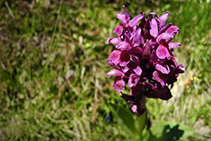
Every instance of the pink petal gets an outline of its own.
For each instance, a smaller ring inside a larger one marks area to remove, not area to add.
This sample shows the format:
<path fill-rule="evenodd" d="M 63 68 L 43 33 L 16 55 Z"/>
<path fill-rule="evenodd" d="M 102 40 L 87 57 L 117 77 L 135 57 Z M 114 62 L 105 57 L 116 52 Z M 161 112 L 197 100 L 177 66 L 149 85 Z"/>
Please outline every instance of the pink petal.
<path fill-rule="evenodd" d="M 129 69 L 126 65 L 122 70 L 124 73 L 127 73 Z"/>
<path fill-rule="evenodd" d="M 125 16 L 126 20 L 129 21 L 130 20 L 130 16 L 127 10 L 124 5 L 123 5 Z"/>
<path fill-rule="evenodd" d="M 158 63 L 155 67 L 157 71 L 158 69 L 161 73 L 165 74 L 169 74 L 170 70 L 170 68 L 168 67 L 169 66 L 165 67 L 159 64 Z"/>
<path fill-rule="evenodd" d="M 134 113 L 138 113 L 138 109 L 137 105 L 133 105 L 131 109 Z"/>
<path fill-rule="evenodd" d="M 131 33 L 130 31 L 130 35 L 129 40 L 133 40 L 133 38 L 134 38 L 136 33 L 138 29 L 137 27 L 134 27 L 132 31 Z"/>
<path fill-rule="evenodd" d="M 170 27 L 172 26 L 172 23 L 168 23 L 168 24 L 161 28 L 161 29 L 158 34 L 162 34 L 164 32 Z"/>
<path fill-rule="evenodd" d="M 131 45 L 129 43 L 125 42 L 122 42 L 115 47 L 121 50 L 130 50 L 131 49 Z"/>
<path fill-rule="evenodd" d="M 160 44 L 157 49 L 156 52 L 157 57 L 160 59 L 165 59 L 165 57 L 170 58 L 171 57 L 167 48 L 168 47 L 166 47 L 161 44 Z"/>
<path fill-rule="evenodd" d="M 137 32 L 134 34 L 133 43 L 134 48 L 135 47 L 140 45 L 141 41 L 141 28 L 139 28 L 135 31 Z"/>
<path fill-rule="evenodd" d="M 151 40 L 148 40 L 149 44 L 153 49 L 154 47 L 152 46 L 158 46 L 158 42 L 153 39 L 149 39 Z"/>
<path fill-rule="evenodd" d="M 132 27 L 136 26 L 140 19 L 141 20 L 144 16 L 143 15 L 139 15 L 137 16 L 131 20 L 129 22 L 129 26 Z"/>
<path fill-rule="evenodd" d="M 115 50 L 110 54 L 109 59 L 116 65 L 119 63 L 120 59 L 120 53 L 122 53 L 118 50 Z"/>
<path fill-rule="evenodd" d="M 157 71 L 154 71 L 153 74 L 154 79 L 159 82 L 162 86 L 163 88 L 165 85 L 165 81 L 164 83 L 163 77 L 162 79 Z"/>
<path fill-rule="evenodd" d="M 124 39 L 125 37 L 124 41 L 128 43 L 131 43 L 130 39 L 129 35 L 130 37 L 130 33 L 126 32 L 124 32 Z"/>
<path fill-rule="evenodd" d="M 111 38 L 107 41 L 109 41 L 109 43 L 117 45 L 122 42 L 117 38 Z"/>
<path fill-rule="evenodd" d="M 117 16 L 117 17 L 121 22 L 123 26 L 126 26 L 128 22 L 126 19 L 125 14 L 119 13 L 118 11 Z"/>
<path fill-rule="evenodd" d="M 154 19 L 152 19 L 150 23 L 150 27 L 151 27 L 150 31 L 150 35 L 155 38 L 157 37 L 158 33 L 158 25 L 156 20 Z"/>
<path fill-rule="evenodd" d="M 181 46 L 181 43 L 177 42 L 175 42 L 167 44 L 169 45 L 169 49 L 171 49 Z"/>
<path fill-rule="evenodd" d="M 131 61 L 130 62 L 127 66 L 128 66 L 128 67 L 131 71 L 136 72 L 134 73 L 140 76 L 142 74 L 142 70 L 138 65 Z"/>
<path fill-rule="evenodd" d="M 129 77 L 128 84 L 131 89 L 131 87 L 135 87 L 138 83 L 140 79 L 140 76 L 136 75 L 137 74 L 133 74 Z"/>
<path fill-rule="evenodd" d="M 107 73 L 107 74 L 109 77 L 112 76 L 123 76 L 124 73 L 121 71 L 116 69 L 112 69 L 112 70 Z"/>
<path fill-rule="evenodd" d="M 123 28 L 124 30 L 123 26 L 119 25 L 121 26 L 119 26 L 114 29 L 114 33 L 118 34 L 117 35 L 117 36 L 121 36 L 123 32 Z"/>
<path fill-rule="evenodd" d="M 132 70 L 136 73 L 136 74 L 140 76 L 142 74 L 142 70 L 137 64 L 137 67 Z"/>
<path fill-rule="evenodd" d="M 115 91 L 119 92 L 123 90 L 124 90 L 125 86 L 125 82 L 120 78 L 122 77 L 117 76 L 117 78 L 116 76 L 113 84 L 113 88 L 114 86 Z"/>
<path fill-rule="evenodd" d="M 165 41 L 165 43 L 169 43 L 173 38 L 173 36 L 171 34 L 167 33 L 163 33 L 159 35 L 156 40 L 158 43 L 163 43 L 161 42 Z"/>
<path fill-rule="evenodd" d="M 160 27 L 163 27 L 164 26 L 167 19 L 168 19 L 169 13 L 168 11 L 166 12 L 162 15 L 159 17 L 160 25 Z"/>
<path fill-rule="evenodd" d="M 107 60 L 108 64 L 113 67 L 117 69 L 120 69 L 119 65 L 118 67 L 117 64 L 115 64 L 111 61 L 113 60 Z"/>
<path fill-rule="evenodd" d="M 168 33 L 172 35 L 172 36 L 176 36 L 174 35 L 178 34 L 178 32 L 179 28 L 176 26 L 173 26 L 169 27 L 166 31 L 166 33 Z"/>

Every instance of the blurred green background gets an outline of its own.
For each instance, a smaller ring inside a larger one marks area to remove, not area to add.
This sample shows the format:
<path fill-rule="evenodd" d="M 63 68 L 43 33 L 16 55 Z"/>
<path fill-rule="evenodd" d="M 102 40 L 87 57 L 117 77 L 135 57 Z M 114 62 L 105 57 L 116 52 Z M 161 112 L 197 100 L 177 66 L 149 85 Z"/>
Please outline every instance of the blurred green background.
<path fill-rule="evenodd" d="M 111 0 L 90 0 L 86 1 L 70 0 L 24 0 L 20 1 L 10 0 L 0 0 L 0 104 L 0 140 L 91 140 L 96 141 L 117 140 L 132 140 L 131 136 L 125 132 L 117 122 L 116 118 L 112 113 L 108 103 L 116 103 L 129 109 L 130 105 L 121 98 L 119 93 L 115 92 L 112 86 L 113 78 L 109 78 L 106 74 L 111 68 L 107 63 L 108 56 L 115 47 L 107 42 L 108 38 L 116 37 L 112 30 L 121 23 L 116 17 L 117 12 L 123 13 L 122 5 L 125 5 L 132 18 L 137 15 L 142 11 L 145 12 L 146 17 L 150 12 L 156 12 L 160 17 L 164 12 L 169 11 L 170 13 L 167 23 L 171 22 L 180 28 L 179 33 L 174 40 L 176 42 L 181 42 L 182 46 L 178 49 L 176 49 L 174 54 L 179 64 L 184 64 L 186 72 L 179 77 L 172 90 L 173 98 L 168 101 L 164 101 L 156 99 L 147 99 L 148 115 L 153 126 L 162 121 L 173 121 L 184 124 L 188 126 L 196 132 L 193 135 L 183 140 L 188 141 L 196 140 L 200 141 L 211 139 L 211 2 L 207 0 Z M 108 121 L 108 115 L 111 119 L 111 122 Z"/>

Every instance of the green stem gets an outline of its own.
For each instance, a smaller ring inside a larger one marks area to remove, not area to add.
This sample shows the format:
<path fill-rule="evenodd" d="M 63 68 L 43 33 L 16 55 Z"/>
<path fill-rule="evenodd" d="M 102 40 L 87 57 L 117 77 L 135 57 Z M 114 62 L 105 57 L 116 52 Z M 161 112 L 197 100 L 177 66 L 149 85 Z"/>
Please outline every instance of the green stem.
<path fill-rule="evenodd" d="M 139 137 L 142 141 L 142 133 L 147 123 L 147 109 L 142 115 L 137 118 L 137 121 L 139 125 L 138 128 L 139 133 Z"/>

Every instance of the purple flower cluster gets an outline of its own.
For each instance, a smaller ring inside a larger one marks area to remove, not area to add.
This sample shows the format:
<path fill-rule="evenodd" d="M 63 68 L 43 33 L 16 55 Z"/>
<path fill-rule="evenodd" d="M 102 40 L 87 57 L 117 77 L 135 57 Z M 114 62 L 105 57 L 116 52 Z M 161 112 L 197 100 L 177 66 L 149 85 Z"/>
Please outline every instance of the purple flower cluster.
<path fill-rule="evenodd" d="M 165 24 L 170 12 L 165 12 L 162 16 L 158 17 L 156 13 L 150 13 L 148 18 L 144 18 L 144 14 L 143 12 L 139 15 L 132 19 L 131 19 L 127 9 L 123 6 L 125 14 L 117 13 L 117 18 L 121 21 L 122 25 L 119 26 L 114 29 L 114 33 L 116 33 L 119 38 L 110 38 L 109 41 L 112 44 L 116 45 L 116 47 L 110 55 L 108 60 L 108 64 L 115 68 L 106 74 L 109 76 L 115 76 L 113 86 L 116 91 L 122 93 L 121 97 L 125 99 L 128 103 L 133 104 L 132 108 L 131 108 L 134 113 L 141 115 L 145 110 L 145 97 L 152 98 L 159 98 L 163 100 L 167 100 L 172 97 L 170 90 L 168 86 L 173 84 L 176 81 L 179 74 L 185 72 L 181 68 L 185 66 L 181 65 L 178 65 L 175 59 L 173 54 L 174 48 L 179 47 L 181 44 L 177 42 L 170 42 L 175 36 L 178 32 L 179 28 L 171 23 Z M 120 92 L 125 89 L 125 84 L 127 83 L 131 91 L 131 95 L 123 94 L 125 93 Z"/>

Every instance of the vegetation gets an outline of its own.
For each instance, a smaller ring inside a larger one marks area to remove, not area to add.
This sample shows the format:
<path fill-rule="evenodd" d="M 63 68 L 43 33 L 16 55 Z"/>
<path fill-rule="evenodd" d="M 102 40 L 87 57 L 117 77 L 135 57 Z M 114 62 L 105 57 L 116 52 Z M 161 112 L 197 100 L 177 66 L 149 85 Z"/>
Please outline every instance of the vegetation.
<path fill-rule="evenodd" d="M 114 91 L 112 86 L 113 80 L 109 78 L 106 74 L 111 68 L 107 63 L 108 56 L 115 47 L 107 42 L 108 38 L 114 37 L 113 30 L 116 26 L 120 24 L 116 16 L 117 12 L 123 12 L 122 5 L 125 5 L 132 15 L 136 15 L 142 11 L 146 13 L 146 15 L 150 12 L 156 12 L 159 16 L 166 11 L 170 12 L 169 18 L 167 22 L 171 22 L 180 28 L 179 33 L 173 41 L 182 43 L 182 46 L 174 53 L 179 64 L 184 64 L 186 72 L 179 77 L 172 90 L 173 98 L 168 101 L 164 101 L 156 99 L 147 99 L 147 106 L 152 126 L 164 121 L 178 122 L 186 125 L 196 132 L 192 135 L 182 140 L 207 140 L 211 138 L 211 73 L 210 69 L 211 63 L 211 30 L 210 26 L 211 20 L 211 2 L 207 0 L 166 0 L 162 1 L 150 0 L 125 0 L 80 1 L 74 0 L 67 1 L 59 0 L 27 0 L 22 2 L 9 0 L 0 0 L 0 7 L 0 104 L 0 140 L 118 140 L 128 140 L 132 138 L 122 127 L 117 121 L 110 106 L 115 103 L 129 109 L 130 105 L 125 102 L 118 93 Z"/>

